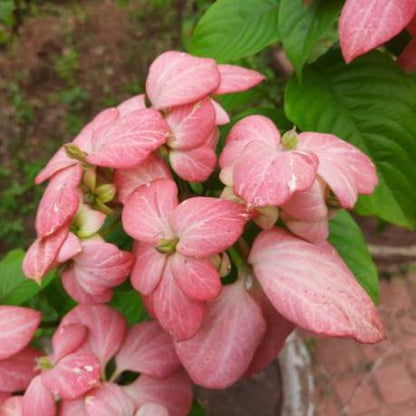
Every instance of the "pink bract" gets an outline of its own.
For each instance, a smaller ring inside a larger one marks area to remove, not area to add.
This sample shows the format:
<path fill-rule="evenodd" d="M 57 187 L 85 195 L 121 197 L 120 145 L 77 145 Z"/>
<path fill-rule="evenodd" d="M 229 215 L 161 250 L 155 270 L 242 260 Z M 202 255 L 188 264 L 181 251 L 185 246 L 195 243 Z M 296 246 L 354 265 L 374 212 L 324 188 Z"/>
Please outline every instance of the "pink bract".
<path fill-rule="evenodd" d="M 123 387 L 123 389 L 134 401 L 138 410 L 149 403 L 156 403 L 163 406 L 168 409 L 169 416 L 187 416 L 190 410 L 192 403 L 192 388 L 188 375 L 183 371 L 179 371 L 168 377 L 160 379 L 145 375 L 141 376 L 132 384 Z"/>
<path fill-rule="evenodd" d="M 313 332 L 330 336 L 351 337 L 362 343 L 375 343 L 381 341 L 384 337 L 384 331 L 376 307 L 352 275 L 334 249 L 327 243 L 315 245 L 299 239 L 281 229 L 276 228 L 269 231 L 264 231 L 256 238 L 250 254 L 249 261 L 265 293 L 278 312 L 293 323 Z"/>
<path fill-rule="evenodd" d="M 41 321 L 41 316 L 40 312 L 27 308 L 15 306 L 8 306 L 0 305 L 0 360 L 8 358 L 17 353 L 27 346 L 31 340 Z M 1 386 L 0 391 L 2 391 Z"/>
<path fill-rule="evenodd" d="M 217 299 L 208 304 L 207 312 L 201 327 L 194 337 L 188 340 L 174 343 L 176 350 L 183 365 L 194 382 L 205 387 L 218 389 L 228 387 L 239 379 L 243 375 L 250 363 L 261 341 L 266 329 L 266 325 L 260 309 L 254 300 L 247 292 L 242 279 L 233 284 L 225 286 Z"/>
<path fill-rule="evenodd" d="M 176 339 L 185 339 L 191 337 L 200 326 L 205 310 L 204 301 L 216 297 L 221 287 L 218 272 L 204 258 L 222 251 L 232 245 L 241 234 L 247 217 L 243 206 L 232 202 L 213 198 L 195 197 L 178 204 L 176 185 L 172 180 L 157 179 L 133 192 L 126 202 L 122 215 L 123 228 L 133 237 L 143 242 L 136 247 L 136 262 L 132 275 L 133 286 L 146 295 L 152 294 L 151 304 L 156 316 L 163 327 Z M 162 245 L 167 245 L 165 253 Z"/>
<path fill-rule="evenodd" d="M 298 149 L 307 152 L 312 152 L 319 158 L 318 174 L 330 187 L 344 208 L 352 208 L 355 204 L 359 194 L 371 194 L 374 190 L 378 182 L 375 167 L 371 160 L 364 153 L 354 146 L 330 134 L 305 132 L 298 135 Z"/>
<path fill-rule="evenodd" d="M 238 92 L 250 89 L 262 82 L 265 78 L 263 75 L 256 71 L 248 69 L 243 67 L 232 65 L 227 65 L 223 64 L 218 66 L 220 77 L 220 84 L 213 94 L 218 95 Z"/>
<path fill-rule="evenodd" d="M 165 377 L 179 370 L 181 366 L 174 349 L 172 340 L 166 332 L 165 333 L 158 323 L 154 322 L 143 322 L 132 327 L 129 331 L 119 351 L 115 357 L 116 365 L 119 374 L 126 370 L 132 371 L 160 378 Z"/>
<path fill-rule="evenodd" d="M 62 280 L 64 286 L 70 295 L 76 300 L 81 303 L 100 303 L 100 295 L 105 294 L 104 301 L 108 301 L 107 297 L 110 289 L 121 284 L 127 277 L 130 272 L 132 266 L 133 260 L 131 253 L 119 250 L 115 245 L 105 242 L 99 238 L 86 240 L 81 242 L 82 251 L 72 258 L 72 265 L 63 273 Z M 97 300 L 93 301 L 97 295 Z"/>
<path fill-rule="evenodd" d="M 69 224 L 78 209 L 79 201 L 79 195 L 77 189 L 81 181 L 82 171 L 80 165 L 74 165 L 58 172 L 53 175 L 41 200 L 38 209 L 36 219 L 36 231 L 40 237 L 45 237 L 50 235 L 60 228 Z"/>
<path fill-rule="evenodd" d="M 196 57 L 183 52 L 169 51 L 162 54 L 154 60 L 150 67 L 146 83 L 146 92 L 151 102 L 156 109 L 160 109 L 192 103 L 201 99 L 213 92 L 220 85 L 220 75 L 216 63 L 213 59 Z"/>
<path fill-rule="evenodd" d="M 294 192 L 307 190 L 312 184 L 315 178 L 318 162 L 316 155 L 308 151 L 300 150 L 285 150 L 280 138 L 280 133 L 270 120 L 262 116 L 248 116 L 234 125 L 227 138 L 226 145 L 220 158 L 220 165 L 222 169 L 221 178 L 226 185 L 232 185 L 234 194 L 242 198 L 249 206 L 258 207 L 279 205 L 287 201 Z"/>
<path fill-rule="evenodd" d="M 339 24 L 340 40 L 342 52 L 346 61 L 349 62 L 358 56 L 363 54 L 383 44 L 392 38 L 405 28 L 414 16 L 416 12 L 416 0 L 375 0 L 371 1 L 365 0 L 347 0 L 342 10 Z"/>

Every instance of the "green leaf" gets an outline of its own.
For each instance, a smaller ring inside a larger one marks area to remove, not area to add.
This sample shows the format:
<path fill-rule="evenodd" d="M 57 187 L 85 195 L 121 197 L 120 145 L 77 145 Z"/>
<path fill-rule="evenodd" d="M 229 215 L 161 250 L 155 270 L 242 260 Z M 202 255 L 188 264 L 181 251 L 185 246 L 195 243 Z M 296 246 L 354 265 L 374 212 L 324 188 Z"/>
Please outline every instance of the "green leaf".
<path fill-rule="evenodd" d="M 207 414 L 205 410 L 199 401 L 195 400 L 194 400 L 192 408 L 190 413 L 189 416 L 206 416 Z"/>
<path fill-rule="evenodd" d="M 211 6 L 198 23 L 188 45 L 190 53 L 213 58 L 220 62 L 231 62 L 255 54 L 278 39 L 278 28 L 277 24 L 279 0 L 218 0 Z"/>
<path fill-rule="evenodd" d="M 17 249 L 9 252 L 0 262 L 0 304 L 7 304 L 20 305 L 45 288 L 55 277 L 54 273 L 50 273 L 42 280 L 42 284 L 38 285 L 33 281 L 28 279 L 23 275 L 22 268 L 22 264 L 25 253 L 22 249 Z"/>
<path fill-rule="evenodd" d="M 132 289 L 127 289 L 122 290 L 119 288 L 115 290 L 113 298 L 109 305 L 120 311 L 126 319 L 129 325 L 132 325 L 141 321 L 147 318 L 147 313 L 145 309 L 140 296 L 136 290 Z"/>
<path fill-rule="evenodd" d="M 377 167 L 379 184 L 372 196 L 361 196 L 356 207 L 359 212 L 366 215 L 374 215 L 386 221 L 410 228 L 415 226 L 416 206 L 416 170 L 414 166 L 416 158 L 416 83 L 401 70 L 389 55 L 377 51 L 357 59 L 353 63 L 346 65 L 337 50 L 322 58 L 316 63 L 305 68 L 301 82 L 293 75 L 286 87 L 285 96 L 285 114 L 303 131 L 314 131 L 332 133 L 358 147 L 370 156 Z"/>
<path fill-rule="evenodd" d="M 310 59 L 312 54 L 318 49 L 323 49 L 322 53 L 337 40 L 333 36 L 330 30 L 342 7 L 344 1 L 338 0 L 314 0 L 307 4 L 302 0 L 281 0 L 278 21 L 278 26 L 280 39 L 283 44 L 286 53 L 299 75 L 300 75 L 304 64 Z"/>
<path fill-rule="evenodd" d="M 354 275 L 358 281 L 375 303 L 377 303 L 379 293 L 378 278 L 377 270 L 368 250 L 366 241 L 359 227 L 349 213 L 344 210 L 340 210 L 330 221 L 330 234 L 329 241 L 336 249 Z"/>

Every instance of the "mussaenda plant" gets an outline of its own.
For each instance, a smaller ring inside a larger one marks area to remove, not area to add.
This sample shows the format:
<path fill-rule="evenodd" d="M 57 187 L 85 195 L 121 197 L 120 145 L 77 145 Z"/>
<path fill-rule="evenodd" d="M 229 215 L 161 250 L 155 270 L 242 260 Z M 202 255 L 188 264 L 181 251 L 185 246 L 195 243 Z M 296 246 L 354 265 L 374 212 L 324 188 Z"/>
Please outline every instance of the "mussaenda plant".
<path fill-rule="evenodd" d="M 80 304 L 64 316 L 48 344 L 43 336 L 43 350 L 27 347 L 40 323 L 40 313 L 26 308 L 0 306 L 0 392 L 2 410 L 14 409 L 15 415 L 65 415 L 180 416 L 189 414 L 192 402 L 191 380 L 204 387 L 222 389 L 247 376 L 257 373 L 275 358 L 295 326 L 328 336 L 352 338 L 363 343 L 377 343 L 385 337 L 376 307 L 328 240 L 328 221 L 338 208 L 352 209 L 359 194 L 371 194 L 377 184 L 376 170 L 369 158 L 356 147 L 331 134 L 291 130 L 281 135 L 275 123 L 262 115 L 251 115 L 233 125 L 224 143 L 219 143 L 218 126 L 229 123 L 228 113 L 215 100 L 216 96 L 250 89 L 265 79 L 261 73 L 238 66 L 217 64 L 215 60 L 169 50 L 158 57 L 149 68 L 145 95 L 136 96 L 97 115 L 71 143 L 63 145 L 38 176 L 35 182 L 49 181 L 36 216 L 37 238 L 27 252 L 23 266 L 25 275 L 39 283 L 51 269 L 57 268 L 66 294 Z M 105 304 L 112 299 L 114 290 L 130 277 L 132 287 L 140 293 L 151 320 L 128 327 L 122 315 Z M 108 217 L 134 240 L 130 251 L 106 240 Z"/>

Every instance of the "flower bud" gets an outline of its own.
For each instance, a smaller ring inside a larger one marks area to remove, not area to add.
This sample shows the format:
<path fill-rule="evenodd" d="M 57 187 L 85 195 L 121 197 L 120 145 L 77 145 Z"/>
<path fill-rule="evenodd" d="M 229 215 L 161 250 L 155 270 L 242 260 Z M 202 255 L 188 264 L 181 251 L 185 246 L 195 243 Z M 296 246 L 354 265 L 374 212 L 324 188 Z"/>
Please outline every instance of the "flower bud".
<path fill-rule="evenodd" d="M 279 216 L 279 208 L 272 206 L 262 207 L 256 208 L 257 215 L 252 219 L 262 230 L 267 230 L 272 228 L 276 222 Z"/>
<path fill-rule="evenodd" d="M 176 248 L 177 242 L 178 244 L 178 239 L 162 239 L 161 241 L 160 239 L 156 247 L 156 250 L 163 254 L 170 254 L 174 252 Z"/>
<path fill-rule="evenodd" d="M 223 253 L 211 255 L 209 258 L 210 263 L 211 262 L 218 272 L 221 278 L 225 277 L 230 273 L 231 269 L 231 262 L 227 253 L 223 251 Z"/>
<path fill-rule="evenodd" d="M 81 162 L 86 162 L 86 153 L 81 150 L 77 145 L 73 144 L 65 144 L 64 147 L 66 153 L 69 158 L 75 159 Z"/>
<path fill-rule="evenodd" d="M 42 370 L 49 370 L 53 368 L 53 365 L 49 358 L 46 356 L 44 356 L 37 359 L 37 367 Z"/>
<path fill-rule="evenodd" d="M 281 140 L 283 145 L 286 150 L 292 150 L 296 148 L 298 143 L 298 136 L 295 128 L 294 128 L 284 133 Z"/>
<path fill-rule="evenodd" d="M 96 171 L 95 167 L 90 167 L 85 170 L 83 177 L 83 182 L 88 189 L 93 192 L 95 191 L 96 187 L 96 182 L 97 178 Z"/>
<path fill-rule="evenodd" d="M 114 184 L 105 184 L 98 186 L 95 190 L 95 194 L 97 198 L 97 200 L 104 204 L 113 200 L 115 196 L 116 192 L 116 189 Z"/>

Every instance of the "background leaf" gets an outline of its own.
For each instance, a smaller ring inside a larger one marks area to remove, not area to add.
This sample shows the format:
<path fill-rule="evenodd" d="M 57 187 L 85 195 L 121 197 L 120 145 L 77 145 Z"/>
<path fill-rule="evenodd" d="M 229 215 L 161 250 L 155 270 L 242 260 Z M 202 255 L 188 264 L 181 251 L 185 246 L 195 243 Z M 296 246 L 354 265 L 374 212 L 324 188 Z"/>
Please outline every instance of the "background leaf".
<path fill-rule="evenodd" d="M 123 287 L 119 287 L 114 291 L 114 295 L 110 305 L 121 312 L 126 319 L 129 325 L 132 325 L 141 321 L 147 318 L 147 313 L 143 304 L 140 296 L 136 290 L 132 289 L 124 289 Z"/>
<path fill-rule="evenodd" d="M 322 53 L 333 44 L 336 40 L 330 30 L 339 14 L 343 4 L 343 0 L 314 0 L 305 4 L 304 0 L 281 0 L 280 4 L 278 20 L 278 27 L 280 39 L 283 44 L 285 52 L 299 74 L 301 73 L 303 65 L 309 60 L 312 54 L 317 48 Z M 315 59 L 320 55 L 314 54 Z"/>
<path fill-rule="evenodd" d="M 340 210 L 330 221 L 330 234 L 329 241 L 336 249 L 358 281 L 375 303 L 377 303 L 379 293 L 378 276 L 376 267 L 368 250 L 366 241 L 359 227 L 349 213 L 344 210 Z"/>
<path fill-rule="evenodd" d="M 285 113 L 302 131 L 314 131 L 332 133 L 360 148 L 369 155 L 377 167 L 379 182 L 375 192 L 370 196 L 361 196 L 356 208 L 359 212 L 366 215 L 374 215 L 386 221 L 410 228 L 414 227 L 416 212 L 416 170 L 414 166 L 416 158 L 416 83 L 406 75 L 388 55 L 377 51 L 357 59 L 347 66 L 337 50 L 321 58 L 318 62 L 305 68 L 301 82 L 293 75 L 286 87 L 285 96 Z"/>
<path fill-rule="evenodd" d="M 279 0 L 218 0 L 211 6 L 198 23 L 188 45 L 190 53 L 213 58 L 220 62 L 231 62 L 255 54 L 278 39 L 278 30 L 277 23 Z"/>
<path fill-rule="evenodd" d="M 20 305 L 45 288 L 54 279 L 55 275 L 53 272 L 49 273 L 42 281 L 42 285 L 38 285 L 33 281 L 24 277 L 22 270 L 22 264 L 25 253 L 22 249 L 17 249 L 9 252 L 0 262 L 0 304 L 7 304 Z"/>

